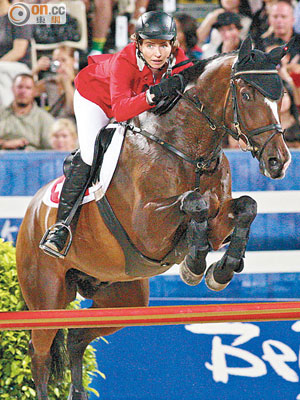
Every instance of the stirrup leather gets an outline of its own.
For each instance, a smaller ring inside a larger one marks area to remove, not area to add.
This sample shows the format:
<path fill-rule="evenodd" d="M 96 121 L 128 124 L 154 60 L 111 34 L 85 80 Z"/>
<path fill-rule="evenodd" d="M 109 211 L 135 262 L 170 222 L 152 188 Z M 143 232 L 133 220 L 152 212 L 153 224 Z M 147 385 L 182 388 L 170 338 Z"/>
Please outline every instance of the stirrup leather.
<path fill-rule="evenodd" d="M 39 244 L 39 248 L 41 249 L 47 254 L 53 257 L 58 258 L 64 259 L 68 252 L 72 242 L 72 233 L 70 227 L 63 222 L 58 222 L 49 227 L 43 236 Z M 68 231 L 68 237 L 69 237 L 66 247 L 65 245 L 65 250 L 61 252 L 61 253 L 51 248 L 50 248 L 45 244 L 47 240 L 49 233 L 55 228 L 60 226 L 66 228 Z"/>

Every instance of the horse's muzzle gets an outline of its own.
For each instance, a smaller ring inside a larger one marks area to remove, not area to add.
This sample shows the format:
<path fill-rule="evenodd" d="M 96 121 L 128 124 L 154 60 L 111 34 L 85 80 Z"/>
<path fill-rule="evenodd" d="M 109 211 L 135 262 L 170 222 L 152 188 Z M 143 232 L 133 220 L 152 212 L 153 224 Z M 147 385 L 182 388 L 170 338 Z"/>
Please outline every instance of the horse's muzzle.
<path fill-rule="evenodd" d="M 259 164 L 261 173 L 266 176 L 272 179 L 280 179 L 284 178 L 286 169 L 287 169 L 290 163 L 290 155 L 286 156 L 288 157 L 281 158 L 275 157 L 270 157 L 266 159 L 268 160 L 261 159 Z"/>

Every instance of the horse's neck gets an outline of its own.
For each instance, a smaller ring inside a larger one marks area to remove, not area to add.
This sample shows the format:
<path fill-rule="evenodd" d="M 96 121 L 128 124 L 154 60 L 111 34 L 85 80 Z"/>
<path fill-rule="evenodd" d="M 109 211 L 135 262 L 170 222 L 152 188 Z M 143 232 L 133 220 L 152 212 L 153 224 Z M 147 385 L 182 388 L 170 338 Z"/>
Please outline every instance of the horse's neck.
<path fill-rule="evenodd" d="M 218 132 L 214 131 L 212 126 L 214 122 L 218 126 L 227 126 L 232 116 L 232 101 L 230 87 L 231 68 L 236 59 L 236 55 L 225 55 L 210 62 L 197 80 L 195 84 L 190 91 L 192 95 L 196 95 L 199 100 L 199 106 L 197 111 L 199 116 L 201 113 L 200 109 L 203 107 L 202 118 L 204 121 L 202 128 L 203 134 L 205 136 L 210 136 L 212 141 L 216 141 L 219 135 L 223 136 L 224 132 L 221 128 Z M 196 106 L 192 112 L 196 113 Z"/>
<path fill-rule="evenodd" d="M 153 135 L 160 139 L 163 142 L 171 145 L 191 158 L 196 159 L 200 157 L 209 158 L 217 142 L 216 137 L 216 133 L 210 129 L 208 130 L 203 127 L 203 118 L 199 116 L 198 112 L 192 109 L 186 112 L 179 105 L 163 116 L 157 116 L 150 113 L 145 113 L 139 116 L 137 125 L 145 132 Z M 161 152 L 163 148 L 157 144 L 156 147 L 158 152 Z"/>
<path fill-rule="evenodd" d="M 229 92 L 230 84 L 230 78 L 232 65 L 235 61 L 237 56 L 229 55 L 225 55 L 210 62 L 198 79 L 195 86 L 198 90 L 199 97 L 207 109 L 213 110 L 215 118 L 219 119 L 224 116 L 219 112 L 224 110 L 227 97 Z"/>
<path fill-rule="evenodd" d="M 189 101 L 183 98 L 176 105 L 172 110 L 162 116 L 157 116 L 150 112 L 146 112 L 140 115 L 136 122 L 141 129 L 148 132 L 169 143 L 188 155 L 193 158 L 203 157 L 207 158 L 221 142 L 225 131 L 219 130 L 213 130 L 208 120 L 201 111 L 201 106 L 194 105 Z M 225 56 L 210 62 L 196 82 L 188 86 L 185 95 L 192 98 L 195 94 L 204 107 L 204 112 L 214 121 L 220 126 L 224 123 L 223 119 L 226 105 L 226 99 L 229 93 L 230 69 L 235 56 Z"/>

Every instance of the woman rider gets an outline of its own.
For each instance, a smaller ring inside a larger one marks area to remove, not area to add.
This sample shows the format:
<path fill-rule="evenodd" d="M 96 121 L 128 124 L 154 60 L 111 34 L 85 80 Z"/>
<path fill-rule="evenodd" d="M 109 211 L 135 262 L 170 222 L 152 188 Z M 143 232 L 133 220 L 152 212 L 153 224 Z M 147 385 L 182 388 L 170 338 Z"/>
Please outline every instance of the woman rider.
<path fill-rule="evenodd" d="M 176 90 L 182 90 L 182 82 L 177 75 L 161 80 L 163 76 L 170 76 L 172 66 L 187 59 L 182 49 L 177 47 L 176 38 L 176 24 L 172 17 L 163 12 L 154 11 L 144 13 L 139 19 L 136 26 L 136 31 L 133 37 L 134 41 L 117 53 L 92 56 L 88 59 L 89 65 L 79 72 L 75 79 L 74 110 L 76 118 L 80 151 L 74 156 L 62 190 L 57 216 L 57 222 L 52 228 L 40 246 L 47 254 L 57 257 L 63 257 L 62 251 L 66 244 L 69 235 L 66 220 L 89 179 L 93 159 L 95 139 L 100 130 L 109 123 L 110 118 L 114 117 L 118 122 L 128 120 L 139 114 L 152 108 L 166 97 L 176 95 Z M 186 65 L 176 68 L 177 73 L 191 64 Z"/>

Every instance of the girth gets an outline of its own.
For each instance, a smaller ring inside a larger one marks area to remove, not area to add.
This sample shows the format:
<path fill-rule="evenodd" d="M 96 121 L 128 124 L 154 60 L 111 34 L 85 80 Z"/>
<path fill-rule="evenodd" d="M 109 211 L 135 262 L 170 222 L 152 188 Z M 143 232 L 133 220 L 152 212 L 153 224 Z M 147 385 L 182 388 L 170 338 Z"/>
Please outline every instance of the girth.
<path fill-rule="evenodd" d="M 106 225 L 115 238 L 116 238 L 122 249 L 125 257 L 125 271 L 128 276 L 137 277 L 150 277 L 165 272 L 173 265 L 181 262 L 189 250 L 186 243 L 186 234 L 184 231 L 183 233 L 172 250 L 161 260 L 155 260 L 145 256 L 140 252 L 132 242 L 112 209 L 106 196 L 104 196 L 96 202 L 100 213 Z"/>

